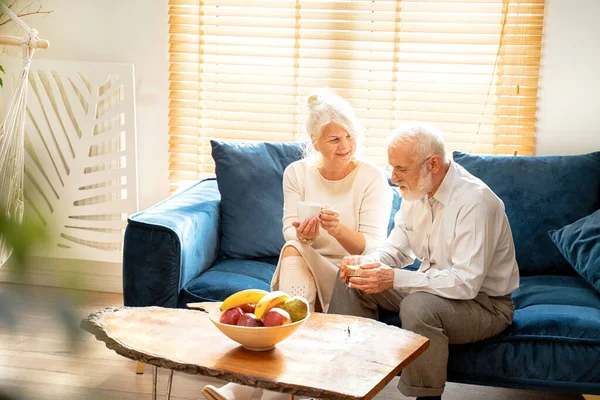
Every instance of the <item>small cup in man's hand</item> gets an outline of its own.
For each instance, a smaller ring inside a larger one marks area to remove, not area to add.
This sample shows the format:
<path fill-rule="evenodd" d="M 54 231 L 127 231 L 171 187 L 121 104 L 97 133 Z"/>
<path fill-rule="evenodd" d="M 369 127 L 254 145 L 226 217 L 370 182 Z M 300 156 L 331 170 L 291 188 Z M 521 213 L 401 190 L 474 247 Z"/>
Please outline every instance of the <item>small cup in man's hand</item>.
<path fill-rule="evenodd" d="M 360 277 L 360 270 L 362 266 L 372 261 L 370 257 L 359 255 L 350 255 L 344 257 L 342 262 L 345 266 L 345 275 L 346 287 L 349 288 L 351 287 L 349 282 L 350 278 L 355 277 Z"/>
<path fill-rule="evenodd" d="M 360 277 L 360 266 L 364 265 L 364 261 L 363 256 L 357 255 L 352 255 L 344 257 L 344 263 L 346 267 L 346 281 L 348 282 L 349 278 L 354 277 Z"/>

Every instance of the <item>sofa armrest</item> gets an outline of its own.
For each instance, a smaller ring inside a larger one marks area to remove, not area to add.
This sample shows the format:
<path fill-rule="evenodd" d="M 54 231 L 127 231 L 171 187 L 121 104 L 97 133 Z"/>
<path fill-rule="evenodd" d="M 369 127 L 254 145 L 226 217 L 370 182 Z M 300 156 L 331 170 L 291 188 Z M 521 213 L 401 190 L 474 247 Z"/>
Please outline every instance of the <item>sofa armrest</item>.
<path fill-rule="evenodd" d="M 150 306 L 177 307 L 179 294 L 182 288 L 192 279 L 210 267 L 218 256 L 220 245 L 220 196 L 215 179 L 206 179 L 144 211 L 131 215 L 125 232 L 123 258 L 123 282 L 124 304 L 128 306 Z"/>

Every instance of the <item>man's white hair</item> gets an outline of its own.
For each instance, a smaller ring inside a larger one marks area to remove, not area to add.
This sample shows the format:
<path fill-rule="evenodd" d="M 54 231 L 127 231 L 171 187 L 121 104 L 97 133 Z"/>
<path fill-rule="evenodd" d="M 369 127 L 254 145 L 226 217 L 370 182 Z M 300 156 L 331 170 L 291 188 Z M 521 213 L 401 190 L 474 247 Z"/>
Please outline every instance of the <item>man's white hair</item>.
<path fill-rule="evenodd" d="M 322 137 L 323 127 L 332 122 L 344 128 L 348 133 L 357 142 L 357 152 L 362 138 L 364 129 L 360 123 L 352 108 L 348 102 L 331 89 L 327 88 L 321 88 L 313 91 L 308 99 L 308 104 L 309 110 L 306 128 L 311 140 L 311 144 L 306 149 L 306 155 L 311 156 L 318 156 L 318 155 L 312 144 Z"/>
<path fill-rule="evenodd" d="M 393 147 L 410 140 L 416 141 L 415 149 L 420 159 L 424 159 L 433 155 L 439 155 L 443 164 L 447 164 L 448 160 L 447 153 L 441 131 L 428 124 L 415 122 L 400 127 L 394 130 L 390 138 L 388 146 Z"/>

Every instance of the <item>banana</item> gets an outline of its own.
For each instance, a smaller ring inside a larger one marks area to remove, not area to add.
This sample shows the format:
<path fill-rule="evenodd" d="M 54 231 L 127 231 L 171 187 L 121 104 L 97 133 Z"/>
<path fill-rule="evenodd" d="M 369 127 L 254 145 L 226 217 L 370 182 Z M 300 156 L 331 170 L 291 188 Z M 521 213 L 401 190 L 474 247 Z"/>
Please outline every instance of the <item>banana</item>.
<path fill-rule="evenodd" d="M 282 305 L 289 297 L 286 293 L 279 291 L 275 291 L 270 293 L 265 296 L 257 303 L 256 302 L 255 313 L 256 319 L 260 319 L 272 308 Z"/>
<path fill-rule="evenodd" d="M 220 311 L 224 311 L 234 307 L 242 305 L 248 303 L 258 303 L 262 298 L 266 296 L 269 292 L 259 289 L 247 289 L 235 293 L 231 295 L 223 301 L 220 307 Z"/>

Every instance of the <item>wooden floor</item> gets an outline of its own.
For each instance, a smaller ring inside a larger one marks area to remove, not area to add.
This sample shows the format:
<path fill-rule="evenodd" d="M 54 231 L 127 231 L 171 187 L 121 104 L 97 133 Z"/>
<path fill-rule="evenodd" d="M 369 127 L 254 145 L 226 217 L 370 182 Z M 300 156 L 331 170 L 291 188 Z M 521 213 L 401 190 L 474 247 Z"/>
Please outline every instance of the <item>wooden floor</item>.
<path fill-rule="evenodd" d="M 5 319 L 0 319 L 0 398 L 9 394 L 10 398 L 31 400 L 78 399 L 84 400 L 101 399 L 151 399 L 152 381 L 151 367 L 147 367 L 143 375 L 135 375 L 135 362 L 124 358 L 111 351 L 89 334 L 77 329 L 78 336 L 71 338 L 60 322 L 62 317 L 55 312 L 64 304 L 72 304 L 78 321 L 92 312 L 105 307 L 122 305 L 122 295 L 94 292 L 67 291 L 46 287 L 0 283 L 0 318 L 7 309 L 13 311 L 17 318 L 17 325 L 10 328 Z M 443 400 L 564 400 L 583 399 L 578 395 L 570 395 L 454 384 L 448 384 Z M 223 382 L 208 378 L 175 373 L 173 383 L 172 400 L 201 399 L 200 391 L 205 384 L 209 383 L 220 386 Z M 379 394 L 378 399 L 406 399 L 396 390 L 397 377 Z M 164 399 L 167 376 L 166 370 L 161 370 L 158 379 L 160 398 Z"/>

